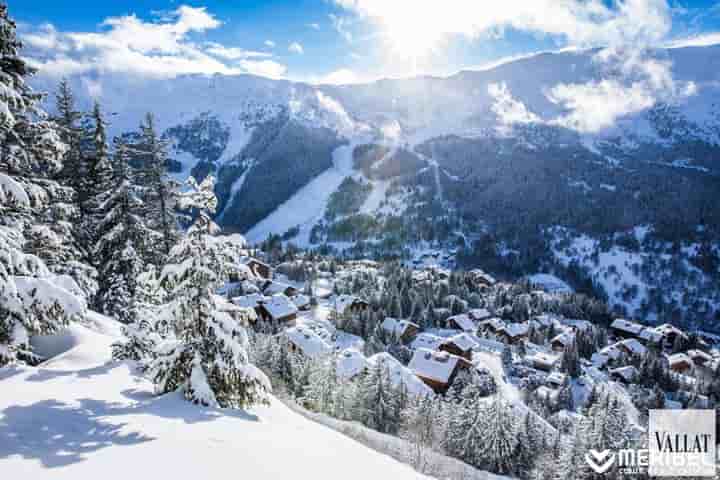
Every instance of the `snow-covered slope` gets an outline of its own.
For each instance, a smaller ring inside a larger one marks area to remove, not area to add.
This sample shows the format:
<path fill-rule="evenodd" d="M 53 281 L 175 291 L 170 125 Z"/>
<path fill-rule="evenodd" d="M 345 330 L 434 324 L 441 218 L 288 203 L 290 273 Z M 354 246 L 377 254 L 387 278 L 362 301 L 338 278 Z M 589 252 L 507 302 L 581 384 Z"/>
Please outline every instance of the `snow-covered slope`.
<path fill-rule="evenodd" d="M 266 218 L 256 225 L 246 234 L 246 238 L 252 243 L 260 242 L 270 234 L 276 233 L 283 233 L 294 227 L 301 227 L 298 236 L 292 241 L 300 246 L 308 246 L 310 233 L 313 226 L 323 217 L 329 197 L 339 186 L 344 178 L 352 174 L 353 163 L 352 156 L 354 144 L 340 146 L 333 152 L 333 167 L 318 176 L 298 191 L 288 200 L 282 204 Z"/>
<path fill-rule="evenodd" d="M 235 477 L 262 479 L 294 478 L 339 479 L 393 478 L 398 480 L 426 478 L 403 465 L 325 427 L 304 418 L 273 398 L 271 405 L 250 411 L 205 409 L 190 404 L 174 394 L 154 398 L 151 384 L 134 373 L 130 364 L 110 361 L 110 347 L 118 327 L 111 319 L 96 316 L 85 326 L 76 324 L 59 337 L 42 339 L 46 349 L 67 350 L 38 368 L 20 367 L 0 369 L 0 391 L 14 393 L 0 396 L 0 470 L 3 478 L 30 478 L 41 480 L 125 479 L 130 478 L 216 479 Z"/>

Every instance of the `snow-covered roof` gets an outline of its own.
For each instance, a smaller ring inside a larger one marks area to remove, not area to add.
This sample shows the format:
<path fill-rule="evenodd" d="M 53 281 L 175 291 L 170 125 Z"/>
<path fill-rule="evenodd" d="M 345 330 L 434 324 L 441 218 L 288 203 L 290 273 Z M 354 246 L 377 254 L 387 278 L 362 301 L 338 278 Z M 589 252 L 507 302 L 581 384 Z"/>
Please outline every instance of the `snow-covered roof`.
<path fill-rule="evenodd" d="M 681 364 L 682 363 L 686 363 L 691 366 L 694 364 L 691 358 L 687 354 L 683 353 L 675 353 L 667 356 L 668 362 L 670 367 Z"/>
<path fill-rule="evenodd" d="M 626 339 L 618 342 L 618 346 L 620 346 L 626 349 L 633 354 L 638 355 L 644 355 L 647 351 L 646 347 L 644 347 L 637 339 L 632 338 Z"/>
<path fill-rule="evenodd" d="M 291 298 L 292 301 L 298 309 L 300 309 L 310 305 L 311 300 L 308 296 L 303 294 L 299 294 L 292 297 Z"/>
<path fill-rule="evenodd" d="M 651 328 L 644 328 L 638 336 L 642 339 L 649 342 L 656 343 L 660 342 L 663 338 L 663 334 Z"/>
<path fill-rule="evenodd" d="M 384 330 L 394 335 L 399 338 L 403 336 L 409 327 L 414 327 L 419 329 L 418 325 L 413 323 L 406 320 L 401 320 L 390 317 L 386 317 L 381 325 Z"/>
<path fill-rule="evenodd" d="M 525 361 L 531 363 L 544 365 L 548 367 L 552 367 L 556 365 L 560 356 L 552 354 L 548 352 L 537 351 L 525 357 Z"/>
<path fill-rule="evenodd" d="M 469 315 L 472 320 L 474 320 L 477 322 L 487 319 L 493 316 L 487 308 L 474 308 L 466 313 Z"/>
<path fill-rule="evenodd" d="M 471 318 L 466 314 L 461 314 L 452 316 L 447 319 L 448 325 L 452 321 L 462 330 L 466 332 L 470 332 L 475 330 L 475 324 Z"/>
<path fill-rule="evenodd" d="M 273 281 L 269 281 L 266 285 L 263 292 L 267 295 L 273 295 L 278 293 L 282 293 L 286 292 L 290 288 L 295 288 L 290 285 L 281 282 Z"/>
<path fill-rule="evenodd" d="M 423 332 L 418 334 L 411 344 L 411 348 L 415 349 L 420 348 L 426 348 L 431 350 L 435 350 L 439 349 L 440 345 L 447 340 L 446 338 L 431 334 L 426 332 Z"/>
<path fill-rule="evenodd" d="M 512 323 L 505 325 L 504 330 L 506 334 L 510 337 L 517 337 L 527 335 L 529 327 L 529 324 L 525 323 Z"/>
<path fill-rule="evenodd" d="M 576 319 L 562 319 L 561 322 L 563 324 L 578 330 L 585 331 L 589 331 L 592 327 L 592 323 L 586 320 Z"/>
<path fill-rule="evenodd" d="M 298 310 L 294 303 L 284 294 L 280 293 L 272 296 L 262 302 L 263 306 L 273 319 L 278 320 L 292 315 L 297 314 Z"/>
<path fill-rule="evenodd" d="M 336 362 L 336 372 L 339 377 L 344 380 L 350 379 L 363 372 L 370 364 L 367 358 L 359 351 L 353 348 L 349 348 L 338 352 Z"/>
<path fill-rule="evenodd" d="M 575 291 L 566 282 L 552 274 L 542 273 L 538 273 L 533 275 L 528 276 L 528 279 L 531 284 L 543 289 L 550 293 L 572 293 Z"/>
<path fill-rule="evenodd" d="M 461 333 L 445 339 L 444 343 L 452 343 L 464 352 L 470 351 L 479 345 L 470 335 L 465 333 Z"/>
<path fill-rule="evenodd" d="M 396 387 L 403 384 L 410 395 L 434 395 L 433 390 L 417 377 L 410 368 L 404 366 L 395 358 L 386 352 L 381 352 L 368 358 L 368 361 L 372 367 L 379 365 L 385 368 L 389 374 L 391 384 Z"/>
<path fill-rule="evenodd" d="M 499 318 L 494 317 L 483 321 L 479 323 L 481 327 L 488 327 L 496 331 L 502 330 L 505 326 L 505 322 Z"/>
<path fill-rule="evenodd" d="M 637 335 L 643 330 L 644 326 L 634 322 L 619 318 L 615 320 L 611 323 L 611 328 L 627 332 L 632 334 Z"/>
<path fill-rule="evenodd" d="M 566 347 L 573 343 L 575 339 L 575 334 L 569 331 L 565 331 L 554 337 L 551 341 L 551 343 L 559 343 L 565 347 Z"/>
<path fill-rule="evenodd" d="M 659 333 L 665 337 L 673 334 L 681 336 L 687 338 L 687 335 L 681 330 L 671 325 L 666 323 L 656 327 L 652 330 Z"/>
<path fill-rule="evenodd" d="M 350 307 L 354 304 L 358 302 L 365 302 L 357 296 L 342 294 L 338 295 L 331 300 L 334 308 L 340 313 L 344 313 L 346 309 Z"/>
<path fill-rule="evenodd" d="M 567 377 L 564 373 L 558 372 L 551 372 L 546 378 L 546 382 L 559 386 L 564 384 L 567 378 Z"/>
<path fill-rule="evenodd" d="M 327 343 L 314 331 L 302 325 L 299 325 L 288 329 L 284 332 L 290 342 L 300 349 L 303 354 L 309 357 L 315 357 L 327 354 L 332 351 L 332 347 Z"/>
<path fill-rule="evenodd" d="M 415 374 L 421 377 L 442 383 L 447 385 L 461 358 L 446 352 L 439 352 L 421 348 L 416 350 L 408 366 Z"/>
<path fill-rule="evenodd" d="M 264 295 L 257 293 L 235 297 L 231 299 L 232 303 L 240 307 L 249 308 L 254 308 L 267 299 Z"/>
<path fill-rule="evenodd" d="M 697 349 L 692 349 L 687 351 L 687 355 L 694 360 L 695 359 L 700 359 L 700 360 L 708 362 L 708 361 L 712 361 L 712 356 L 711 356 L 705 352 Z"/>

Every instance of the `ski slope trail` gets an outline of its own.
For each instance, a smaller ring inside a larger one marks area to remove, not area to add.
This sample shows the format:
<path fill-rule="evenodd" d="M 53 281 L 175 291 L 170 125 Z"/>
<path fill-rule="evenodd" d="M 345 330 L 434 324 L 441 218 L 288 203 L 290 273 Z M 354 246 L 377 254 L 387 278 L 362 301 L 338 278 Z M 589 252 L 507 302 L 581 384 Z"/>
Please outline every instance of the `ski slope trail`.
<path fill-rule="evenodd" d="M 336 148 L 333 153 L 333 166 L 315 178 L 299 190 L 289 199 L 247 232 L 245 236 L 250 243 L 257 243 L 266 239 L 269 234 L 281 234 L 294 227 L 299 226 L 301 231 L 298 236 L 292 239 L 293 243 L 302 247 L 310 245 L 309 239 L 312 228 L 323 218 L 328 200 L 331 194 L 336 191 L 344 179 L 353 174 L 353 160 L 352 156 L 356 142 Z"/>
<path fill-rule="evenodd" d="M 125 480 L 129 478 L 216 479 L 232 478 L 273 479 L 291 478 L 321 480 L 384 478 L 411 480 L 426 478 L 404 465 L 294 412 L 272 397 L 271 405 L 246 411 L 202 408 L 186 402 L 177 393 L 155 398 L 151 383 L 137 375 L 131 363 L 111 361 L 110 346 L 117 338 L 114 320 L 100 317 L 98 322 L 73 326 L 60 335 L 43 339 L 39 348 L 66 350 L 39 367 L 8 367 L 0 369 L 0 468 L 3 478 L 31 478 L 35 480 Z"/>

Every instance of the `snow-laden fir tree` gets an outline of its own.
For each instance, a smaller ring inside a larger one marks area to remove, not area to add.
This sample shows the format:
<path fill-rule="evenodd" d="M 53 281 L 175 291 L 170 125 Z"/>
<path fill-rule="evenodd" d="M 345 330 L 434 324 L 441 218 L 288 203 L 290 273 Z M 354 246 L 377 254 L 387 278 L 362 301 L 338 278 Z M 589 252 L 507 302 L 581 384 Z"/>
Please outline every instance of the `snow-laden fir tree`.
<path fill-rule="evenodd" d="M 144 187 L 145 216 L 148 222 L 149 227 L 157 231 L 161 236 L 161 240 L 154 245 L 150 246 L 148 253 L 148 260 L 155 264 L 162 264 L 164 259 L 178 240 L 178 229 L 175 211 L 178 199 L 178 184 L 167 175 L 167 142 L 163 140 L 157 132 L 153 115 L 148 113 L 140 128 L 140 138 L 133 148 L 135 155 L 139 157 L 141 167 L 140 182 Z"/>
<path fill-rule="evenodd" d="M 62 169 L 61 159 L 65 149 L 53 124 L 44 120 L 46 114 L 37 106 L 42 96 L 34 93 L 25 80 L 35 71 L 19 56 L 20 42 L 16 39 L 16 25 L 9 17 L 6 5 L 0 4 L 0 366 L 18 360 L 38 360 L 31 352 L 29 339 L 33 335 L 51 333 L 66 325 L 72 320 L 84 316 L 86 305 L 82 290 L 70 276 L 53 273 L 40 257 L 28 253 L 26 233 L 38 228 L 49 228 L 44 222 L 49 204 L 61 188 L 50 177 Z M 63 266 L 58 260 L 58 268 Z"/>
<path fill-rule="evenodd" d="M 138 319 L 137 311 L 138 278 L 145 268 L 141 254 L 146 244 L 159 240 L 153 231 L 146 226 L 142 213 L 143 205 L 138 195 L 138 188 L 134 183 L 128 163 L 128 146 L 121 140 L 117 138 L 116 143 L 112 188 L 103 194 L 103 200 L 98 202 L 97 211 L 103 217 L 95 227 L 98 239 L 93 248 L 93 253 L 99 267 L 99 289 L 96 299 L 96 306 L 102 312 L 127 324 L 132 323 Z"/>
<path fill-rule="evenodd" d="M 338 382 L 334 358 L 322 358 L 312 362 L 308 385 L 305 387 L 305 391 L 302 400 L 309 408 L 315 411 L 330 414 L 334 411 L 335 390 L 337 389 Z"/>
<path fill-rule="evenodd" d="M 392 387 L 390 383 L 387 367 L 381 362 L 377 362 L 361 380 L 356 407 L 356 419 L 365 425 L 380 432 L 386 433 L 391 432 L 397 427 L 399 419 L 395 417 L 394 401 Z"/>
<path fill-rule="evenodd" d="M 200 214 L 179 243 L 169 251 L 168 262 L 161 273 L 161 282 L 165 284 L 172 300 L 162 308 L 173 318 L 174 337 L 163 342 L 158 348 L 158 356 L 151 365 L 150 373 L 159 394 L 181 389 L 187 400 L 203 405 L 241 408 L 268 401 L 267 395 L 271 388 L 268 378 L 256 367 L 249 362 L 247 333 L 243 325 L 219 309 L 213 291 L 225 282 L 231 267 L 222 251 L 223 245 L 214 238 L 220 228 L 208 217 L 217 208 L 217 200 L 213 192 L 214 178 L 210 175 L 198 186 L 192 177 L 187 181 L 191 191 L 183 196 L 182 207 L 196 209 Z"/>
<path fill-rule="evenodd" d="M 85 136 L 85 142 L 86 146 L 82 154 L 87 164 L 87 173 L 83 181 L 82 194 L 83 200 L 82 204 L 83 218 L 83 240 L 88 246 L 88 251 L 92 252 L 101 234 L 99 227 L 105 216 L 104 206 L 107 196 L 107 192 L 113 190 L 115 173 L 111 162 L 106 133 L 107 124 L 104 118 L 100 104 L 95 102 L 90 118 L 90 125 L 86 127 Z M 94 256 L 90 259 L 97 268 L 100 264 L 101 260 Z"/>
<path fill-rule="evenodd" d="M 450 408 L 445 444 L 448 454 L 474 466 L 481 466 L 484 458 L 481 448 L 484 446 L 483 439 L 485 435 L 485 409 L 482 403 L 478 401 L 475 384 L 470 384 L 463 390 L 462 401 L 457 405 Z"/>
<path fill-rule="evenodd" d="M 481 454 L 483 458 L 483 464 L 489 470 L 495 473 L 504 474 L 512 471 L 517 439 L 515 419 L 511 406 L 504 399 L 499 391 L 485 409 L 484 427 L 485 433 L 482 439 L 481 448 Z"/>

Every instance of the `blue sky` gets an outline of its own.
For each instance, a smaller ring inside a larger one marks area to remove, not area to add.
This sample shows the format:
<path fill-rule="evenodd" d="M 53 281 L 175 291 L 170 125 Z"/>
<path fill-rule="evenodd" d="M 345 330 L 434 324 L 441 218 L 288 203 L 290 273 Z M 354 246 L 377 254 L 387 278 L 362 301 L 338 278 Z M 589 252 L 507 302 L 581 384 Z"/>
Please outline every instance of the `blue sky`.
<path fill-rule="evenodd" d="M 66 2 L 43 0 L 10 0 L 11 13 L 18 22 L 27 47 L 26 55 L 36 61 L 49 76 L 120 74 L 171 76 L 186 73 L 249 73 L 314 82 L 350 82 L 425 74 L 447 75 L 465 68 L 476 68 L 503 58 L 539 51 L 571 47 L 641 45 L 654 46 L 680 42 L 687 44 L 720 43 L 720 2 L 713 0 L 674 2 L 663 0 L 570 0 L 561 3 L 551 0 L 504 0 L 497 2 L 474 0 L 271 0 L 141 1 L 111 0 L 101 1 L 75 0 L 69 9 Z"/>

